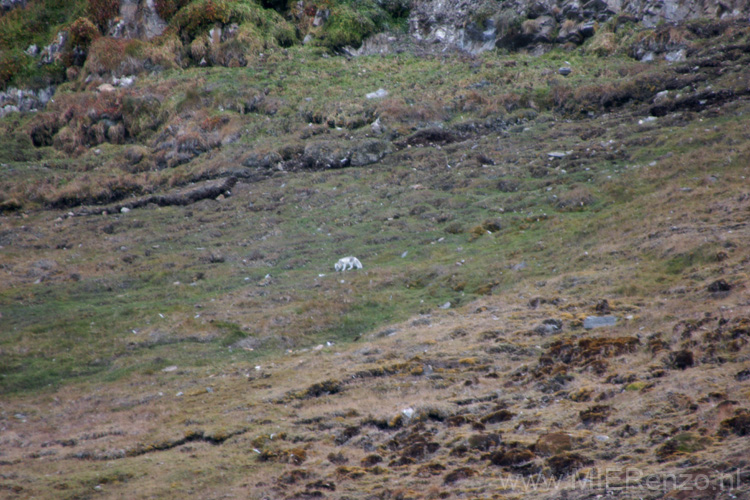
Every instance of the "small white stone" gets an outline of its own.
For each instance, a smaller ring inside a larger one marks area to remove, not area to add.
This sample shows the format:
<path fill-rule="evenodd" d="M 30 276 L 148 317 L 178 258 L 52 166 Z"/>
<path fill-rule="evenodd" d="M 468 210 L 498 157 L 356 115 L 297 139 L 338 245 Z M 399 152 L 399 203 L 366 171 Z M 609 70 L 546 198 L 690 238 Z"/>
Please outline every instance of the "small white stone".
<path fill-rule="evenodd" d="M 371 93 L 366 94 L 365 98 L 370 99 L 381 99 L 387 96 L 388 92 L 384 89 L 381 88 L 376 91 Z"/>

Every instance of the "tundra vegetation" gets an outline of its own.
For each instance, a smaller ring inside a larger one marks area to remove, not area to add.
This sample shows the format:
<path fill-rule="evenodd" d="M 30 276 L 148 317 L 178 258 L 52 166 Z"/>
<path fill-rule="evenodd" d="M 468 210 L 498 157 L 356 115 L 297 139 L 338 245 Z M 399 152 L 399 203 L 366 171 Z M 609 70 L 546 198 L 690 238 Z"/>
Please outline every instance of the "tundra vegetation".
<path fill-rule="evenodd" d="M 0 14 L 0 84 L 7 88 L 56 88 L 53 100 L 37 112 L 9 112 L 0 119 L 0 486 L 7 498 L 185 497 L 300 498 L 561 498 L 584 498 L 616 491 L 624 498 L 739 498 L 748 495 L 750 308 L 748 288 L 750 29 L 745 21 L 700 21 L 644 29 L 629 19 L 612 19 L 578 45 L 556 45 L 540 54 L 497 49 L 474 55 L 409 42 L 406 1 L 324 1 L 293 8 L 284 1 L 156 0 L 155 6 L 168 28 L 153 40 L 112 38 L 106 32 L 118 19 L 110 1 L 29 0 L 27 6 Z M 351 57 L 368 36 L 384 32 L 403 50 Z M 56 61 L 42 66 L 26 47 L 46 47 L 61 30 L 69 33 Z M 684 48 L 684 60 L 639 61 L 639 46 Z M 343 255 L 357 255 L 365 269 L 335 274 L 332 265 Z"/>

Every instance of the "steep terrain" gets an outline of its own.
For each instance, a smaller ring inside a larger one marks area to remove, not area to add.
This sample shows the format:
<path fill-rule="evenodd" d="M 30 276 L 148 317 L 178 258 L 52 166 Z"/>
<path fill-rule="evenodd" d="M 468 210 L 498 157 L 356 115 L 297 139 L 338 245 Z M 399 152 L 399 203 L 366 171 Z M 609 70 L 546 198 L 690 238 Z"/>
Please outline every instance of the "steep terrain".
<path fill-rule="evenodd" d="M 5 90 L 0 143 L 0 496 L 11 498 L 265 498 L 750 499 L 750 304 L 748 290 L 750 30 L 740 3 L 658 2 L 676 23 L 653 23 L 656 2 L 583 2 L 491 2 L 461 4 L 478 19 L 440 16 L 456 2 L 301 2 L 122 2 L 114 12 L 107 2 L 80 3 L 64 11 L 56 1 L 10 2 L 0 21 L 0 79 L 25 90 Z M 347 254 L 359 257 L 365 269 L 336 273 L 332 265 Z M 60 31 L 65 33 L 55 61 L 39 63 Z M 554 20 L 553 39 L 535 38 L 545 16 Z M 500 42 L 507 33 L 524 35 L 509 46 Z M 32 41 L 41 47 L 39 56 L 25 53 Z"/>

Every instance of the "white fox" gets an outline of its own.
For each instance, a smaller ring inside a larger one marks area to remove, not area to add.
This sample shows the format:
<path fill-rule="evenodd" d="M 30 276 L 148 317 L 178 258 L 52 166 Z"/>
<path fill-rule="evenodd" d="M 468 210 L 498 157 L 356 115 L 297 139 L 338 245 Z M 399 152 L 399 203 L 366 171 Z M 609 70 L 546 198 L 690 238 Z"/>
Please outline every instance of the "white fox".
<path fill-rule="evenodd" d="M 348 256 L 340 259 L 334 266 L 336 271 L 345 271 L 348 269 L 350 270 L 355 268 L 358 269 L 362 269 L 363 267 L 361 263 L 357 258 L 352 256 Z"/>

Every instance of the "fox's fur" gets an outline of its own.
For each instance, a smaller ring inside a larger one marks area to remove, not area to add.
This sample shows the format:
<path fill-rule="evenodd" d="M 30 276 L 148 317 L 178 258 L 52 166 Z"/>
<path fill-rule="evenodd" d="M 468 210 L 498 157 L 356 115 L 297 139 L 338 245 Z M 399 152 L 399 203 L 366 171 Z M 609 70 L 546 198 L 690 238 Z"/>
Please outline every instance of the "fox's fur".
<path fill-rule="evenodd" d="M 345 271 L 348 269 L 350 270 L 355 268 L 358 269 L 362 269 L 362 264 L 357 258 L 352 256 L 348 256 L 340 259 L 334 266 L 336 271 Z"/>

